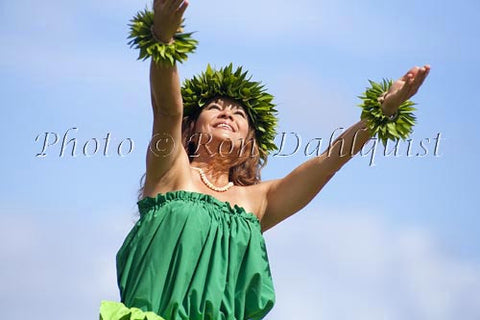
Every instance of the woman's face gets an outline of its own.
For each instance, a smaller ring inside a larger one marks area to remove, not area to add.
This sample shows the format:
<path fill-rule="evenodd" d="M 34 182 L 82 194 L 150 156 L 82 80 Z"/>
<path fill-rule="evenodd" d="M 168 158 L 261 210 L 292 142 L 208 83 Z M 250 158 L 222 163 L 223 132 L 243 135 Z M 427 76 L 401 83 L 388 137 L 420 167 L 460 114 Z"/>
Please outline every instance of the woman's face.
<path fill-rule="evenodd" d="M 245 138 L 246 140 L 249 130 L 249 123 L 248 116 L 242 106 L 233 100 L 228 98 L 221 97 L 212 100 L 212 101 L 202 108 L 202 110 L 195 124 L 194 132 L 212 135 L 212 141 L 230 140 L 235 143 L 242 140 L 246 143 Z"/>

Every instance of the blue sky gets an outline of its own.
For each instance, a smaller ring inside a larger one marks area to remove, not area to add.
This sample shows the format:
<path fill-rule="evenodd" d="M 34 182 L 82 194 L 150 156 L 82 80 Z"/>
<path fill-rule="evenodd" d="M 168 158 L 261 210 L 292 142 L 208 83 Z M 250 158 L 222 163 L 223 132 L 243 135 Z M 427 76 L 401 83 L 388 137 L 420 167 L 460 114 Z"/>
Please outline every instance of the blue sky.
<path fill-rule="evenodd" d="M 399 156 L 384 157 L 382 145 L 378 145 L 373 165 L 370 154 L 358 155 L 345 165 L 307 207 L 265 234 L 278 300 L 268 319 L 480 319 L 480 258 L 478 192 L 479 186 L 480 134 L 477 124 L 480 114 L 475 97 L 479 66 L 478 59 L 479 1 L 411 1 L 394 2 L 372 1 L 254 1 L 230 2 L 214 0 L 193 1 L 186 12 L 187 30 L 197 31 L 198 49 L 179 69 L 183 79 L 203 71 L 207 63 L 220 67 L 231 62 L 242 65 L 274 95 L 280 114 L 279 132 L 294 132 L 303 139 L 299 151 L 288 157 L 272 156 L 262 174 L 265 180 L 281 177 L 310 157 L 302 153 L 308 140 L 322 138 L 324 150 L 331 134 L 360 120 L 359 96 L 368 85 L 368 79 L 398 78 L 414 65 L 431 64 L 432 71 L 414 100 L 417 104 L 417 124 L 412 135 L 412 156 L 406 156 L 406 142 L 400 143 Z M 136 61 L 137 52 L 127 47 L 128 21 L 147 2 L 118 0 L 70 2 L 21 0 L 0 2 L 2 48 L 0 52 L 2 112 L 2 179 L 0 198 L 0 282 L 0 304 L 5 318 L 78 319 L 96 318 L 101 299 L 119 300 L 115 279 L 115 254 L 136 218 L 136 194 L 143 169 L 152 120 L 148 82 L 148 62 Z M 59 140 L 47 149 L 45 157 L 37 157 L 46 134 Z M 63 157 L 59 157 L 62 140 L 68 130 L 66 141 L 76 138 L 76 156 L 71 156 L 73 142 L 67 145 Z M 94 156 L 83 156 L 83 149 L 88 140 L 87 153 L 93 153 L 92 137 L 99 141 L 99 150 Z M 102 154 L 107 134 L 110 142 L 106 157 Z M 434 155 L 434 139 L 439 133 L 438 154 Z M 419 141 L 428 147 L 426 156 L 415 156 L 424 153 Z M 294 148 L 294 140 L 288 140 L 286 147 Z M 134 149 L 128 154 L 130 140 Z"/>

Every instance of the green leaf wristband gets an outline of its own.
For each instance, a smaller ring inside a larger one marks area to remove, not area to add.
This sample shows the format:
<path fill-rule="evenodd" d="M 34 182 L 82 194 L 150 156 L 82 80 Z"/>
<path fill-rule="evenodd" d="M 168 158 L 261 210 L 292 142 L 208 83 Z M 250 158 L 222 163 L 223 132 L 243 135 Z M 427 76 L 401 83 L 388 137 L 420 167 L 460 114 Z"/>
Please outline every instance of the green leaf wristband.
<path fill-rule="evenodd" d="M 139 11 L 134 18 L 130 20 L 130 33 L 128 39 L 132 39 L 128 43 L 130 46 L 140 50 L 138 59 L 144 60 L 151 56 L 155 63 L 165 63 L 173 66 L 177 61 L 181 63 L 187 60 L 187 54 L 195 51 L 198 42 L 190 36 L 194 33 L 183 33 L 183 19 L 181 27 L 174 36 L 172 42 L 167 44 L 158 41 L 152 31 L 154 16 L 153 11 L 146 9 Z"/>
<path fill-rule="evenodd" d="M 388 140 L 398 141 L 400 139 L 404 140 L 412 133 L 412 129 L 416 122 L 416 118 L 413 113 L 417 109 L 412 106 L 417 104 L 409 100 L 402 103 L 399 107 L 396 113 L 392 116 L 388 116 L 384 114 L 381 108 L 381 102 L 383 95 L 387 93 L 394 82 L 387 79 L 383 79 L 382 83 L 378 83 L 368 80 L 372 86 L 366 90 L 363 95 L 358 97 L 364 101 L 358 106 L 363 109 L 361 115 L 361 120 L 366 120 L 366 125 L 372 136 L 378 135 L 379 141 L 380 139 L 385 147 Z"/>

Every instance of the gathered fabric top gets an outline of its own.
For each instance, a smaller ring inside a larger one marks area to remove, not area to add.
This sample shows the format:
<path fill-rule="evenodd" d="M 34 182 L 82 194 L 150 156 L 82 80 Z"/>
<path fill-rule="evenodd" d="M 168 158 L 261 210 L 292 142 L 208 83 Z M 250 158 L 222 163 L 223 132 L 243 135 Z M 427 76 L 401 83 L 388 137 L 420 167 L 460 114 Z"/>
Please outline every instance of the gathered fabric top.
<path fill-rule="evenodd" d="M 122 303 L 127 307 L 153 312 L 167 320 L 231 320 L 262 319 L 273 307 L 275 298 L 273 285 L 265 243 L 258 218 L 240 206 L 221 201 L 210 195 L 189 191 L 179 190 L 159 194 L 155 197 L 146 197 L 138 202 L 140 218 L 128 235 L 117 255 L 117 274 Z"/>

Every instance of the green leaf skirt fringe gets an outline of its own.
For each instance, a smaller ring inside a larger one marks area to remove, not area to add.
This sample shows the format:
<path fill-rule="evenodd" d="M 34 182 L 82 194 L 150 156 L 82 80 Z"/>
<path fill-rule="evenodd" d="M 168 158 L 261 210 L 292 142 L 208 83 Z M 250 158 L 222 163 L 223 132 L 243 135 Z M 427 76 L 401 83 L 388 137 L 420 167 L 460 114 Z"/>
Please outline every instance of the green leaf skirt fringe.
<path fill-rule="evenodd" d="M 100 320 L 166 320 L 155 313 L 150 311 L 145 312 L 140 309 L 135 307 L 131 308 L 126 307 L 123 303 L 110 301 L 102 301 L 100 309 Z"/>

